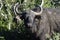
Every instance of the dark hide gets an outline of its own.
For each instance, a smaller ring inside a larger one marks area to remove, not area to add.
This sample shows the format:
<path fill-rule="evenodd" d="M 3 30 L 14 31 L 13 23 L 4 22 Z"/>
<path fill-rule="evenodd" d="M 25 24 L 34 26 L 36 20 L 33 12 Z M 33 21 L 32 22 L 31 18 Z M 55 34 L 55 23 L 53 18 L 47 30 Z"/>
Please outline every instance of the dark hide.
<path fill-rule="evenodd" d="M 22 16 L 19 18 L 24 19 L 25 27 L 26 25 L 26 30 L 32 33 L 33 35 L 32 40 L 47 40 L 45 39 L 49 37 L 46 36 L 50 36 L 54 33 L 52 32 L 60 32 L 60 9 L 56 8 L 57 9 L 55 9 L 47 8 L 43 9 L 43 11 L 41 15 L 36 15 L 30 10 L 27 11 L 21 14 Z M 37 13 L 37 10 L 36 9 L 32 10 Z"/>

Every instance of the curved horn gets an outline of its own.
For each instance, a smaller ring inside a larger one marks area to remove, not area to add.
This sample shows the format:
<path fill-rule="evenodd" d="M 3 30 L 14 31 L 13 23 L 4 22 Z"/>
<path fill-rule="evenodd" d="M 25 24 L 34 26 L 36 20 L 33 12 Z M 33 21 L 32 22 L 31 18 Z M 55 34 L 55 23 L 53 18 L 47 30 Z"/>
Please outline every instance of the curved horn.
<path fill-rule="evenodd" d="M 38 13 L 31 10 L 35 15 L 41 15 L 43 11 L 43 8 L 42 8 L 44 4 L 44 0 L 42 0 L 41 6 L 40 4 L 39 6 L 41 9 L 40 13 L 39 11 Z"/>
<path fill-rule="evenodd" d="M 18 12 L 18 14 L 23 12 L 19 11 L 19 7 L 23 5 L 26 5 L 27 0 L 24 0 L 24 3 L 26 4 L 22 4 L 18 2 L 17 2 L 14 7 L 14 12 L 16 16 L 17 14 Z"/>
<path fill-rule="evenodd" d="M 43 10 L 44 0 L 42 0 L 42 2 L 40 6 L 41 9 L 40 14 L 42 14 Z"/>
<path fill-rule="evenodd" d="M 14 6 L 14 12 L 16 16 L 17 14 L 17 10 L 16 12 L 17 5 L 20 3 L 16 3 Z"/>
<path fill-rule="evenodd" d="M 40 6 L 41 8 L 44 4 L 44 0 L 42 0 L 42 2 Z"/>
<path fill-rule="evenodd" d="M 2 0 L 0 0 L 0 5 L 1 3 L 0 10 L 1 10 L 3 6 Z"/>
<path fill-rule="evenodd" d="M 20 2 L 16 3 L 14 7 L 14 12 L 16 16 L 18 12 L 19 15 L 19 13 L 23 13 L 22 12 L 18 10 L 20 6 L 21 5 L 23 5 L 18 3 Z"/>

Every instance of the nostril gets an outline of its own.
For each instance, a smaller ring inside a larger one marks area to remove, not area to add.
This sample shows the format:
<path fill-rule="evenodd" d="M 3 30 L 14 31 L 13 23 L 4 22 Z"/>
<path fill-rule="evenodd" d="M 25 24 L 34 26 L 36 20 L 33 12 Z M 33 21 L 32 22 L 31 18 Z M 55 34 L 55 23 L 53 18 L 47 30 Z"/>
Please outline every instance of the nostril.
<path fill-rule="evenodd" d="M 28 23 L 28 27 L 31 28 L 32 26 L 32 24 L 30 23 Z"/>

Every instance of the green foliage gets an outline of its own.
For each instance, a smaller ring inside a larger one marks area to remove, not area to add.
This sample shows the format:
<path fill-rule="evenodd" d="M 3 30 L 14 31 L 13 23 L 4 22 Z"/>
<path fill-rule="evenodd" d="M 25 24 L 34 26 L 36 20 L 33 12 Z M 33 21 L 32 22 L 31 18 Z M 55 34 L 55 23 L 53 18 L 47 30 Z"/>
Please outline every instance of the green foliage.
<path fill-rule="evenodd" d="M 52 7 L 51 0 L 45 0 L 44 7 L 47 8 L 51 8 Z"/>
<path fill-rule="evenodd" d="M 58 8 L 56 7 L 60 7 L 60 0 L 52 0 L 51 3 L 53 6 L 53 7 Z"/>
<path fill-rule="evenodd" d="M 1 35 L 0 40 L 5 40 L 4 37 L 3 38 Z"/>
<path fill-rule="evenodd" d="M 60 34 L 58 33 L 54 33 L 53 40 L 60 40 Z"/>

